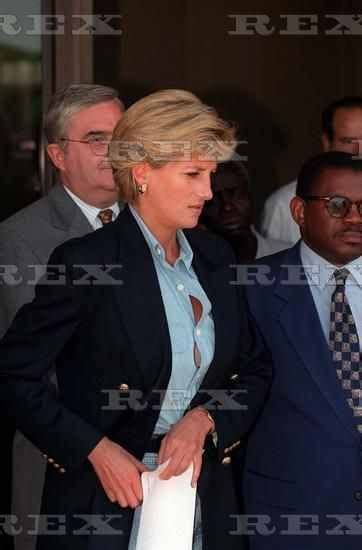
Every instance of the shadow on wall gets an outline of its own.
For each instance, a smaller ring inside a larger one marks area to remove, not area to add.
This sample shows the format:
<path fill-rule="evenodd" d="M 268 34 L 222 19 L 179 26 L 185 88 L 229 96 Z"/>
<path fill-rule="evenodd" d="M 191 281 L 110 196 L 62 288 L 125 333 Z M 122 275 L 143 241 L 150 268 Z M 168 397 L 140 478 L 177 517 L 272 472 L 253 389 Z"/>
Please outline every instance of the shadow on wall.
<path fill-rule="evenodd" d="M 134 103 L 147 95 L 159 90 L 159 88 L 154 88 L 141 85 L 137 83 L 127 82 L 123 82 L 119 87 L 119 94 L 121 98 L 124 103 L 126 108 L 130 107 Z"/>
<path fill-rule="evenodd" d="M 290 138 L 273 117 L 272 113 L 262 104 L 258 103 L 253 97 L 245 93 L 236 92 L 231 90 L 215 90 L 202 94 L 202 99 L 207 103 L 215 107 L 222 117 L 236 124 L 238 129 L 237 136 L 239 141 L 246 141 L 246 144 L 240 144 L 237 152 L 242 156 L 248 157 L 244 163 L 248 170 L 251 194 L 255 209 L 256 215 L 258 217 L 266 198 L 280 183 L 278 175 L 277 164 L 280 156 L 286 149 Z"/>

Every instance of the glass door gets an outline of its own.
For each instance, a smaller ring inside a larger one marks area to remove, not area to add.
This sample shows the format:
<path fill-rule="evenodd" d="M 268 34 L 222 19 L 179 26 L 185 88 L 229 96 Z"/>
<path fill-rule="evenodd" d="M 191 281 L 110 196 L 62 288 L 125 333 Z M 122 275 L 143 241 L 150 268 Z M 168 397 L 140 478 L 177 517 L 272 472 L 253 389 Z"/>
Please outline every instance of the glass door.
<path fill-rule="evenodd" d="M 27 0 L 25 11 L 23 0 L 2 0 L 1 5 L 3 15 L 0 28 L 0 222 L 40 196 L 40 181 L 38 165 L 42 102 L 42 58 L 41 35 L 39 31 L 39 17 L 41 13 L 41 0 Z"/>

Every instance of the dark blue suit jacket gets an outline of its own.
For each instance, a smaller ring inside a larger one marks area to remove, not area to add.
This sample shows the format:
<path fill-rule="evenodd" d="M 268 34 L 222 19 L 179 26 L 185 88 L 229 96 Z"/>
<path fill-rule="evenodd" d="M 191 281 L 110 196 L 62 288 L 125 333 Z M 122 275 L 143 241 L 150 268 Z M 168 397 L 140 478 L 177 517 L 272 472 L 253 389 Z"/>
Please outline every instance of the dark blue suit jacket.
<path fill-rule="evenodd" d="M 265 264 L 254 283 L 247 286 L 247 298 L 254 323 L 264 338 L 266 347 L 272 355 L 274 372 L 269 396 L 250 439 L 247 452 L 244 485 L 246 512 L 250 514 L 265 514 L 272 519 L 262 535 L 250 535 L 251 550 L 284 550 L 341 549 L 356 550 L 362 548 L 362 527 L 353 522 L 353 515 L 362 513 L 362 439 L 356 428 L 352 412 L 346 401 L 334 367 L 309 286 L 301 264 L 298 244 L 291 249 L 260 260 L 258 266 Z M 341 527 L 341 514 L 349 515 L 349 526 Z M 303 514 L 315 516 L 305 520 L 305 525 L 301 527 L 298 517 Z M 313 532 L 308 535 L 292 534 L 293 530 Z M 294 520 L 284 516 L 294 516 Z"/>
<path fill-rule="evenodd" d="M 42 512 L 63 517 L 66 521 L 66 534 L 52 537 L 39 536 L 39 548 L 48 550 L 127 550 L 133 511 L 109 502 L 87 458 L 89 453 L 105 434 L 141 459 L 146 451 L 158 417 L 162 392 L 167 388 L 172 362 L 169 333 L 157 276 L 149 249 L 135 220 L 127 207 L 113 223 L 80 239 L 72 240 L 61 246 L 51 256 L 50 263 L 62 265 L 60 274 L 49 276 L 48 284 L 38 284 L 35 300 L 21 309 L 0 346 L 0 396 L 24 433 L 41 449 L 49 464 L 44 491 Z M 237 394 L 248 408 L 240 409 L 236 400 L 225 401 L 225 392 L 219 411 L 213 411 L 219 436 L 218 450 L 208 445 L 204 455 L 204 466 L 199 485 L 202 508 L 204 541 L 208 550 L 222 548 L 240 550 L 241 538 L 229 534 L 236 526 L 231 514 L 238 513 L 230 465 L 230 455 L 240 444 L 241 436 L 248 432 L 263 401 L 270 379 L 270 365 L 259 354 L 257 341 L 249 331 L 245 303 L 238 286 L 229 283 L 236 277 L 230 265 L 235 261 L 230 249 L 224 241 L 203 231 L 191 230 L 186 233 L 194 253 L 193 266 L 211 302 L 215 329 L 215 354 L 201 389 L 192 401 L 191 407 L 210 401 L 216 390 L 247 390 L 248 394 Z M 96 529 L 93 538 L 78 514 L 103 518 L 113 516 L 112 526 L 118 535 L 109 536 L 109 528 Z M 59 395 L 56 399 L 47 386 L 45 376 L 56 360 Z M 89 275 L 96 264 L 106 270 L 101 278 L 102 271 Z"/>

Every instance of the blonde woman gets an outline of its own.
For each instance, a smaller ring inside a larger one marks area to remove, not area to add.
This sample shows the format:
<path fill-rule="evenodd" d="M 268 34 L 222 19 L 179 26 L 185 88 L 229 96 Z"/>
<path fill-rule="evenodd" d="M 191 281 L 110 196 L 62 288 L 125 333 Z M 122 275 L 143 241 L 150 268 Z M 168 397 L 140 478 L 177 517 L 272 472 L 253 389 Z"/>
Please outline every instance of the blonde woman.
<path fill-rule="evenodd" d="M 190 92 L 166 89 L 144 98 L 129 108 L 116 128 L 108 152 L 121 199 L 128 204 L 117 220 L 92 234 L 58 247 L 49 263 L 64 266 L 66 284 L 40 285 L 34 302 L 22 310 L 0 346 L 0 395 L 24 432 L 46 455 L 49 463 L 43 501 L 43 514 L 61 516 L 65 521 L 65 535 L 56 537 L 39 536 L 39 550 L 60 550 L 123 550 L 134 548 L 142 499 L 141 473 L 168 460 L 163 479 L 178 475 L 193 465 L 192 483 L 198 490 L 193 543 L 193 550 L 239 549 L 242 537 L 230 533 L 238 528 L 231 514 L 239 514 L 230 467 L 231 455 L 249 429 L 263 401 L 270 375 L 269 366 L 254 354 L 246 356 L 252 345 L 239 286 L 230 284 L 235 278 L 233 254 L 223 240 L 195 229 L 204 204 L 212 196 L 210 177 L 218 162 L 232 156 L 234 130 Z M 57 399 L 48 393 L 43 377 L 55 359 L 60 393 Z M 98 519 L 98 528 L 84 529 L 84 516 Z"/>

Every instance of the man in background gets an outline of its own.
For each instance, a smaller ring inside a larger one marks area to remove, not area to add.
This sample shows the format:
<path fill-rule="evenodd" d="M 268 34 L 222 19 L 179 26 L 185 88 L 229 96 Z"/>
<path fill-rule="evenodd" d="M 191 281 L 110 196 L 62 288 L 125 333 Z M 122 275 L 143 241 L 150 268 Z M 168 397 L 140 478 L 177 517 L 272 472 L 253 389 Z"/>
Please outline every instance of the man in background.
<path fill-rule="evenodd" d="M 47 153 L 57 171 L 59 182 L 46 196 L 20 211 L 0 224 L 0 265 L 5 267 L 5 275 L 0 282 L 0 337 L 4 334 L 21 306 L 33 299 L 35 284 L 43 274 L 44 268 L 53 249 L 66 240 L 84 235 L 115 219 L 119 212 L 118 193 L 107 158 L 108 146 L 114 128 L 121 117 L 124 108 L 115 89 L 98 85 L 76 84 L 57 92 L 52 99 L 45 120 L 45 134 L 47 142 Z M 36 537 L 27 533 L 35 523 L 27 516 L 40 513 L 41 495 L 46 463 L 38 450 L 18 431 L 15 437 L 13 459 L 12 513 L 17 516 L 23 531 L 14 538 L 15 550 L 35 550 Z M 13 433 L 10 427 L 2 452 L 4 459 L 10 461 Z M 8 470 L 1 470 L 5 481 L 10 477 Z"/>
<path fill-rule="evenodd" d="M 250 550 L 360 550 L 362 542 L 361 524 L 362 487 L 361 441 L 362 427 L 362 277 L 361 266 L 362 244 L 362 161 L 347 153 L 334 151 L 321 154 L 305 163 L 299 175 L 296 195 L 291 204 L 293 217 L 300 229 L 302 239 L 294 247 L 258 261 L 246 287 L 251 316 L 273 361 L 273 380 L 266 404 L 255 425 L 248 442 L 244 475 L 244 495 L 246 515 L 258 518 L 258 526 L 250 536 Z"/>
<path fill-rule="evenodd" d="M 200 219 L 200 227 L 204 227 L 219 235 L 229 242 L 233 249 L 238 263 L 244 264 L 253 262 L 254 259 L 269 255 L 289 247 L 288 243 L 264 237 L 255 230 L 254 223 L 254 214 L 252 201 L 249 189 L 249 183 L 246 169 L 240 161 L 232 160 L 220 164 L 212 178 L 212 184 L 213 198 L 205 203 Z"/>
<path fill-rule="evenodd" d="M 328 105 L 322 112 L 322 131 L 321 141 L 323 151 L 343 151 L 357 155 L 362 154 L 362 96 L 346 96 Z M 291 245 L 299 241 L 300 235 L 298 226 L 293 219 L 290 210 L 290 201 L 295 197 L 297 181 L 293 181 L 272 193 L 265 203 L 261 221 L 261 232 L 266 237 L 285 241 Z"/>

